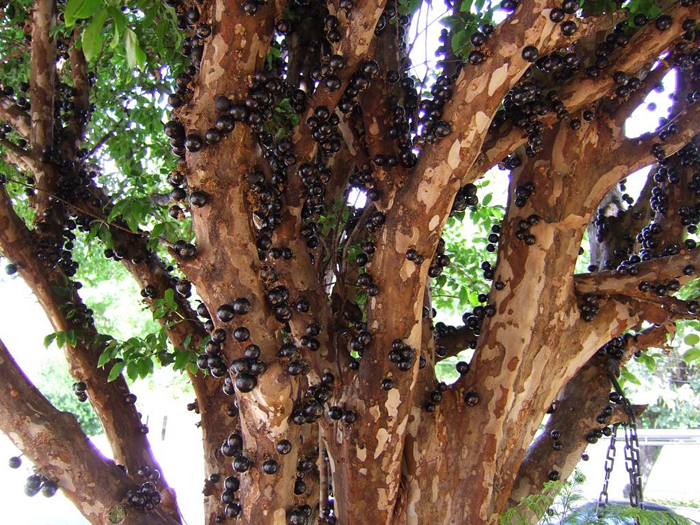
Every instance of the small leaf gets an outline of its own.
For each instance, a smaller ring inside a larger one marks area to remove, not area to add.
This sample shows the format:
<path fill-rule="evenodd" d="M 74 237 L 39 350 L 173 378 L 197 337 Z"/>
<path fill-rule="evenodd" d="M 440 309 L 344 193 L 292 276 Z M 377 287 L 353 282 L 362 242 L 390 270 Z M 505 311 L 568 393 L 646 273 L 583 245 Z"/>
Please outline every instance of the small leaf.
<path fill-rule="evenodd" d="M 165 302 L 171 310 L 177 310 L 178 306 L 174 299 L 175 293 L 173 289 L 169 287 L 164 293 L 164 298 Z"/>
<path fill-rule="evenodd" d="M 110 361 L 111 357 L 111 351 L 109 347 L 107 347 L 101 354 L 98 360 L 98 367 L 102 368 L 106 364 Z"/>
<path fill-rule="evenodd" d="M 56 343 L 59 348 L 61 348 L 65 345 L 66 341 L 66 333 L 62 331 L 56 333 Z"/>
<path fill-rule="evenodd" d="M 687 351 L 683 354 L 683 360 L 687 363 L 689 364 L 695 361 L 696 361 L 700 360 L 700 348 L 696 347 L 691 349 Z"/>
<path fill-rule="evenodd" d="M 90 18 L 97 10 L 101 4 L 101 0 L 68 0 L 64 13 L 64 19 L 67 27 L 74 25 L 77 20 Z"/>
<path fill-rule="evenodd" d="M 51 344 L 56 338 L 57 337 L 57 333 L 51 333 L 44 338 L 44 346 L 48 348 Z"/>
<path fill-rule="evenodd" d="M 621 369 L 621 377 L 627 381 L 637 385 L 641 385 L 642 384 L 640 380 L 631 372 L 625 367 Z"/>
<path fill-rule="evenodd" d="M 137 363 L 138 372 L 138 376 L 143 379 L 147 377 L 152 372 L 154 367 L 153 362 L 150 358 L 142 358 Z"/>
<path fill-rule="evenodd" d="M 689 333 L 691 334 L 686 335 L 684 339 L 685 344 L 689 346 L 693 346 L 697 345 L 700 341 L 700 337 L 698 334 L 694 333 Z"/>
<path fill-rule="evenodd" d="M 107 11 L 103 10 L 97 13 L 97 14 L 86 28 L 82 36 L 82 46 L 86 59 L 90 62 L 96 59 L 101 50 L 103 42 L 102 33 L 103 28 L 108 16 Z"/>
<path fill-rule="evenodd" d="M 68 343 L 72 346 L 75 346 L 77 343 L 77 335 L 75 331 L 76 330 L 71 329 L 66 332 L 66 339 Z"/>
<path fill-rule="evenodd" d="M 126 50 L 127 63 L 130 68 L 142 67 L 146 60 L 146 56 L 139 44 L 136 33 L 131 28 L 125 28 L 124 35 L 124 43 Z"/>
<path fill-rule="evenodd" d="M 119 361 L 113 365 L 108 376 L 108 382 L 110 382 L 114 380 L 119 376 L 126 365 L 123 361 Z"/>
<path fill-rule="evenodd" d="M 139 374 L 138 365 L 136 361 L 129 361 L 126 367 L 126 373 L 130 380 L 135 381 L 138 377 Z"/>

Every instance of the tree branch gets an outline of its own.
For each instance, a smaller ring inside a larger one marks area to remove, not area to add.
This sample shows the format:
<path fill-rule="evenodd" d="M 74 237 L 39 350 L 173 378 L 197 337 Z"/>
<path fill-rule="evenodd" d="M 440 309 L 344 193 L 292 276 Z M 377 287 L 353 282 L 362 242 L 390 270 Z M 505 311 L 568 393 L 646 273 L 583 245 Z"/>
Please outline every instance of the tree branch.
<path fill-rule="evenodd" d="M 83 137 L 88 123 L 89 101 L 89 96 L 90 88 L 88 78 L 87 63 L 82 49 L 73 44 L 70 50 L 70 60 L 72 68 L 73 87 L 77 90 L 77 95 L 73 98 L 74 106 L 73 114 L 68 127 L 68 134 L 64 141 L 69 147 L 71 152 L 76 152 Z"/>
<path fill-rule="evenodd" d="M 346 86 L 351 77 L 367 54 L 374 39 L 374 30 L 377 23 L 384 10 L 386 0 L 358 0 L 349 15 L 340 9 L 336 14 L 340 22 L 339 29 L 344 34 L 340 42 L 334 45 L 333 54 L 338 54 L 344 57 L 346 62 L 345 66 L 339 73 L 342 85 Z M 297 154 L 301 162 L 309 162 L 313 157 L 317 148 L 317 143 L 311 139 L 311 132 L 306 122 L 313 113 L 316 107 L 325 106 L 333 113 L 344 92 L 342 88 L 331 92 L 324 86 L 320 86 L 310 98 L 307 111 L 303 116 L 293 134 Z"/>
<path fill-rule="evenodd" d="M 636 268 L 639 272 L 635 275 L 620 275 L 615 271 L 607 271 L 595 273 L 579 274 L 575 276 L 575 284 L 577 292 L 581 294 L 590 293 L 607 296 L 614 295 L 627 295 L 639 297 L 639 284 L 644 281 L 651 284 L 665 284 L 675 279 L 682 285 L 693 279 L 700 268 L 700 250 L 684 251 L 680 254 L 672 256 L 662 257 L 639 263 Z M 689 265 L 695 268 L 692 275 L 685 275 L 683 269 Z"/>
<path fill-rule="evenodd" d="M 134 482 L 113 462 L 103 457 L 83 432 L 73 414 L 58 411 L 25 376 L 0 339 L 0 429 L 38 468 L 41 473 L 55 483 L 88 521 L 95 525 L 113 522 L 109 516 L 127 513 L 126 519 L 121 523 L 132 525 L 172 524 L 173 520 L 166 516 L 146 515 L 126 506 L 124 499 L 127 491 L 135 486 Z"/>
<path fill-rule="evenodd" d="M 29 137 L 31 133 L 31 118 L 27 113 L 18 107 L 13 99 L 8 97 L 0 97 L 0 120 L 12 126 L 15 130 L 18 133 L 25 138 Z"/>
<path fill-rule="evenodd" d="M 53 145 L 54 105 L 53 107 L 54 93 L 55 49 L 51 33 L 55 23 L 55 5 L 54 0 L 35 0 L 33 5 L 32 18 L 30 80 L 31 108 L 31 138 L 30 143 L 35 154 L 40 154 L 43 147 Z"/>
<path fill-rule="evenodd" d="M 561 479 L 566 479 L 572 472 L 589 443 L 587 439 L 591 431 L 607 425 L 626 420 L 626 413 L 619 411 L 619 404 L 604 424 L 596 419 L 605 406 L 609 404 L 608 394 L 611 390 L 611 383 L 605 371 L 605 362 L 609 356 L 602 357 L 595 354 L 568 383 L 557 397 L 556 408 L 539 436 L 531 444 L 519 469 L 507 507 L 513 507 L 523 498 L 541 491 L 544 483 L 549 480 L 550 471 L 557 471 Z M 621 364 L 629 360 L 636 351 L 644 351 L 652 347 L 659 348 L 664 346 L 669 332 L 667 326 L 654 326 L 645 330 L 628 341 Z M 560 435 L 561 438 L 553 439 L 552 435 Z"/>
<path fill-rule="evenodd" d="M 652 62 L 682 34 L 682 21 L 693 15 L 692 7 L 685 7 L 678 3 L 674 3 L 664 12 L 673 18 L 673 25 L 667 31 L 659 32 L 654 24 L 650 23 L 638 30 L 632 37 L 628 45 L 613 52 L 609 58 L 612 65 L 603 76 L 594 79 L 588 78 L 585 71 L 581 71 L 573 80 L 559 89 L 560 100 L 565 104 L 567 110 L 572 114 L 593 105 L 596 101 L 609 94 L 615 86 L 612 74 L 616 71 L 622 71 L 630 75 L 636 75 Z M 463 183 L 473 181 L 504 158 L 526 142 L 527 138 L 520 129 L 512 128 L 504 131 L 490 132 L 481 150 L 480 162 L 467 172 Z M 557 120 L 556 114 L 551 112 L 542 117 L 541 121 L 545 127 L 552 126 Z"/>
<path fill-rule="evenodd" d="M 73 329 L 76 344 L 65 343 L 64 350 L 70 366 L 71 375 L 78 381 L 86 382 L 89 399 L 101 421 L 117 462 L 126 466 L 129 472 L 134 473 L 145 465 L 162 471 L 153 455 L 135 406 L 126 399 L 130 389 L 121 375 L 113 381 L 108 381 L 108 369 L 98 367 L 98 360 L 104 344 L 97 341 L 97 332 L 84 313 L 87 309 L 72 282 L 58 269 L 51 270 L 40 262 L 36 256 L 37 243 L 34 235 L 14 212 L 10 199 L 4 187 L 0 191 L 0 248 L 5 256 L 17 266 L 18 272 L 30 288 L 43 308 L 55 330 L 65 332 Z M 179 513 L 173 492 L 169 489 L 164 492 L 162 505 L 174 519 L 179 519 Z M 79 313 L 71 316 L 70 311 Z M 166 488 L 165 479 L 161 478 Z"/>
<path fill-rule="evenodd" d="M 474 334 L 473 330 L 465 325 L 455 329 L 454 331 L 449 331 L 444 335 L 436 339 L 436 345 L 445 347 L 447 350 L 446 358 L 452 357 L 469 348 L 470 343 L 476 341 L 478 337 Z"/>

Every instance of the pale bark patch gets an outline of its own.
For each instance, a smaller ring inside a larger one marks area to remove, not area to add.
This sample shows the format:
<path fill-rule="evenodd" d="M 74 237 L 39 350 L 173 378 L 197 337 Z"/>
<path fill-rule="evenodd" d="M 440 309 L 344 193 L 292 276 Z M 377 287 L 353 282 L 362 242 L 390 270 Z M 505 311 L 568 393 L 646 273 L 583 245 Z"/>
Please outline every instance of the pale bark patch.
<path fill-rule="evenodd" d="M 408 491 L 408 503 L 406 512 L 408 525 L 418 525 L 419 522 L 416 508 L 420 500 L 421 496 L 420 485 L 414 477 L 411 482 Z"/>
<path fill-rule="evenodd" d="M 385 405 L 389 418 L 393 419 L 397 417 L 398 413 L 398 407 L 401 401 L 399 389 L 393 389 L 389 391 Z"/>
<path fill-rule="evenodd" d="M 430 169 L 428 173 L 430 176 L 421 181 L 418 188 L 417 195 L 418 200 L 425 205 L 426 209 L 430 210 L 438 201 L 444 188 L 447 184 L 453 172 L 453 170 L 447 162 L 444 161 L 434 168 Z"/>
<path fill-rule="evenodd" d="M 448 153 L 447 160 L 448 163 L 452 169 L 456 169 L 460 163 L 460 154 L 461 148 L 460 139 L 456 139 L 452 145 Z M 431 230 L 435 227 L 431 226 Z"/>
<path fill-rule="evenodd" d="M 478 111 L 475 116 L 477 133 L 481 135 L 488 127 L 490 123 L 490 119 L 488 115 L 482 111 Z"/>
<path fill-rule="evenodd" d="M 286 522 L 286 512 L 284 508 L 278 508 L 274 513 L 273 517 L 275 525 L 284 525 Z"/>
<path fill-rule="evenodd" d="M 491 76 L 488 87 L 488 93 L 489 97 L 493 96 L 493 95 L 503 84 L 507 79 L 508 77 L 508 63 L 504 63 L 502 66 L 494 71 Z"/>
<path fill-rule="evenodd" d="M 380 455 L 384 452 L 387 443 L 390 439 L 390 433 L 384 428 L 382 428 L 377 431 L 376 440 L 377 438 L 377 446 L 374 453 L 374 460 L 378 459 Z"/>

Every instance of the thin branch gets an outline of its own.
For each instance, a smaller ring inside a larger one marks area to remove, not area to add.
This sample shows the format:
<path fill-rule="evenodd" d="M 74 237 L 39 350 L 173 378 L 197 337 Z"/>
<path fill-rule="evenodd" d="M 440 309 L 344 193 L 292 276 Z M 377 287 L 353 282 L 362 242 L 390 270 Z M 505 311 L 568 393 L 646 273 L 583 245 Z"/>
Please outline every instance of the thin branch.
<path fill-rule="evenodd" d="M 103 457 L 84 433 L 73 414 L 58 411 L 27 378 L 12 357 L 1 340 L 0 343 L 0 429 L 36 466 L 39 472 L 52 482 L 56 483 L 63 493 L 92 524 L 110 523 L 109 516 L 112 512 L 123 514 L 125 510 L 124 495 L 135 484 L 115 463 Z M 173 524 L 172 518 L 159 519 L 130 509 L 127 518 L 123 523 L 132 525 Z"/>
<path fill-rule="evenodd" d="M 29 115 L 23 110 L 18 107 L 13 99 L 8 97 L 0 97 L 0 120 L 10 125 L 24 138 L 29 138 L 31 131 L 31 120 Z"/>
<path fill-rule="evenodd" d="M 82 214 L 95 219 L 112 228 L 115 228 L 131 235 L 140 236 L 146 235 L 142 232 L 134 232 L 129 229 L 112 222 L 107 221 L 102 214 L 99 214 L 93 211 L 89 211 L 70 202 L 49 191 L 36 188 L 32 185 L 22 181 L 8 177 L 7 180 L 34 189 L 38 192 L 43 192 L 48 194 L 52 198 Z"/>
<path fill-rule="evenodd" d="M 31 145 L 35 154 L 40 153 L 41 148 L 53 145 L 54 107 L 55 46 L 51 35 L 55 22 L 55 0 L 35 0 L 32 13 L 31 54 L 30 72 L 31 116 Z"/>
<path fill-rule="evenodd" d="M 82 49 L 72 44 L 70 51 L 70 60 L 72 68 L 73 87 L 77 90 L 77 94 L 74 98 L 75 105 L 72 117 L 69 124 L 69 131 L 66 141 L 72 151 L 76 151 L 83 138 L 87 125 L 87 120 L 89 108 L 89 92 L 90 88 L 88 78 L 87 63 Z M 74 33 L 74 39 L 77 38 L 77 27 Z"/>
<path fill-rule="evenodd" d="M 443 336 L 436 339 L 436 345 L 445 347 L 447 350 L 446 358 L 452 357 L 469 348 L 471 343 L 477 340 L 477 336 L 474 334 L 473 330 L 465 325 L 447 333 Z"/>
<path fill-rule="evenodd" d="M 0 186 L 0 251 L 17 266 L 18 272 L 34 294 L 44 310 L 55 331 L 86 330 L 76 337 L 75 344 L 65 344 L 64 349 L 71 373 L 76 380 L 86 382 L 89 399 L 101 421 L 116 460 L 127 467 L 130 472 L 135 472 L 144 465 L 161 470 L 153 455 L 136 407 L 128 401 L 129 387 L 121 374 L 114 381 L 108 381 L 109 369 L 98 367 L 98 361 L 103 345 L 97 343 L 98 332 L 88 320 L 77 322 L 78 316 L 69 317 L 71 309 L 79 312 L 87 310 L 74 285 L 58 268 L 52 269 L 42 263 L 37 256 L 37 239 L 15 212 L 6 189 Z M 163 505 L 174 518 L 179 516 L 174 493 L 168 488 L 163 495 Z M 167 488 L 164 477 L 162 483 Z M 64 307 L 70 305 L 70 310 Z"/>
<path fill-rule="evenodd" d="M 113 137 L 120 126 L 120 122 L 116 122 L 114 127 L 102 136 L 88 152 L 87 158 L 89 158 L 103 146 L 107 141 Z"/>
<path fill-rule="evenodd" d="M 646 282 L 653 285 L 657 283 L 666 285 L 670 280 L 676 280 L 682 285 L 692 280 L 700 269 L 700 249 L 687 252 L 685 250 L 680 254 L 672 256 L 662 257 L 639 263 L 636 267 L 637 274 L 633 275 L 620 275 L 614 271 L 608 271 L 595 273 L 579 274 L 575 276 L 575 284 L 577 292 L 582 294 L 591 293 L 602 296 L 619 295 L 639 296 L 639 283 Z M 692 275 L 684 275 L 684 269 L 689 266 L 696 268 Z M 648 297 L 654 292 L 649 291 Z"/>

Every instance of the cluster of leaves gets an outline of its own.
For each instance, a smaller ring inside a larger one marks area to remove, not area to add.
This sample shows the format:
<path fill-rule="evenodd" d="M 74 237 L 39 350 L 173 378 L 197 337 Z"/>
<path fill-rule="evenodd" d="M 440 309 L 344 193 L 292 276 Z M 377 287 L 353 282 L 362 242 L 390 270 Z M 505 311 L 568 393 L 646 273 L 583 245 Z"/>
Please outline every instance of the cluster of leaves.
<path fill-rule="evenodd" d="M 494 13 L 498 7 L 498 3 L 492 4 L 492 2 L 485 0 L 461 0 L 459 11 L 455 10 L 449 15 L 441 19 L 441 24 L 452 30 L 452 37 L 450 43 L 454 52 L 457 56 L 466 57 L 473 47 L 470 40 L 472 35 L 478 31 L 480 27 L 493 22 Z"/>
<path fill-rule="evenodd" d="M 280 102 L 273 110 L 273 118 L 266 122 L 263 127 L 264 131 L 271 134 L 276 142 L 288 136 L 289 134 L 299 122 L 299 115 L 291 108 L 290 98 L 283 98 Z M 274 47 L 270 49 L 278 49 Z"/>
<path fill-rule="evenodd" d="M 483 196 L 479 205 L 467 211 L 457 213 L 447 221 L 443 236 L 451 263 L 433 283 L 433 304 L 446 323 L 453 321 L 465 311 L 480 304 L 477 298 L 480 293 L 489 294 L 490 282 L 485 280 L 480 266 L 482 262 L 487 261 L 494 265 L 496 258 L 496 252 L 487 252 L 488 239 L 492 226 L 500 223 L 504 216 L 505 209 L 502 205 L 492 203 L 493 193 L 485 193 L 485 188 L 491 184 L 491 179 L 484 177 L 477 185 Z"/>

